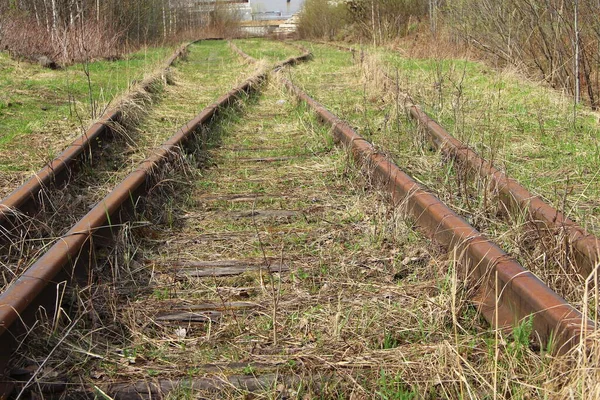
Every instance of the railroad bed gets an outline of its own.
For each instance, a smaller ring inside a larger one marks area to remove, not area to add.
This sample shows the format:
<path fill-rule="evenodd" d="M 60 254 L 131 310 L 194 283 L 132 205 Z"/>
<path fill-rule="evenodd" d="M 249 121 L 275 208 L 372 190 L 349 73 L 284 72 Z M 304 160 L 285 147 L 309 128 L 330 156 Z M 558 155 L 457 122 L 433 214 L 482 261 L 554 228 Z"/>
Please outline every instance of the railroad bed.
<path fill-rule="evenodd" d="M 400 189 L 384 181 L 371 162 L 391 164 L 356 137 L 341 147 L 343 122 L 335 119 L 335 131 L 314 115 L 313 110 L 284 88 L 285 76 L 301 74 L 304 68 L 271 74 L 267 82 L 251 85 L 258 91 L 219 110 L 219 118 L 202 124 L 190 155 L 169 157 L 158 169 L 140 208 L 131 217 L 110 221 L 116 241 L 109 245 L 99 244 L 91 274 L 78 290 L 57 290 L 64 303 L 59 312 L 39 313 L 38 325 L 18 349 L 12 377 L 30 385 L 16 384 L 29 397 L 142 399 L 151 398 L 250 398 L 338 398 L 482 398 L 494 392 L 499 398 L 532 397 L 558 393 L 574 377 L 561 375 L 577 348 L 577 323 L 550 340 L 546 317 L 549 313 L 542 300 L 532 319 L 520 314 L 531 307 L 512 308 L 511 295 L 496 303 L 496 314 L 484 311 L 486 322 L 478 311 L 483 300 L 472 301 L 475 290 L 489 286 L 482 275 L 483 286 L 472 282 L 461 264 L 470 246 L 484 246 L 484 239 L 445 243 L 448 233 L 424 224 L 415 205 L 399 198 Z M 282 44 L 277 54 L 254 48 L 254 42 L 238 41 L 238 48 L 251 47 L 253 57 L 269 56 L 263 67 L 294 48 Z M 203 87 L 198 83 L 191 88 L 173 86 L 170 101 L 183 104 Z M 169 113 L 157 106 L 146 126 L 164 123 Z M 564 303 L 555 303 L 565 317 L 581 323 L 581 316 Z M 568 358 L 552 357 L 562 346 L 575 348 Z M 500 325 L 520 321 L 506 330 L 490 328 L 489 322 Z M 418 225 L 438 240 L 434 242 L 414 228 Z M 166 123 L 161 127 L 174 130 L 174 125 Z M 523 279 L 526 273 L 519 273 L 513 280 Z M 514 321 L 499 321 L 499 314 Z"/>
<path fill-rule="evenodd" d="M 221 94 L 229 90 L 236 80 L 250 76 L 255 68 L 237 62 L 237 56 L 229 50 L 225 42 L 209 41 L 198 45 L 191 45 L 182 60 L 166 71 L 161 70 L 148 82 L 147 87 L 125 100 L 124 111 L 106 113 L 111 119 L 103 124 L 96 124 L 71 146 L 70 159 L 62 155 L 51 165 L 45 167 L 10 196 L 3 200 L 0 210 L 0 262 L 3 267 L 0 285 L 0 291 L 17 277 L 48 248 L 110 191 L 158 146 L 196 113 L 205 107 Z"/>

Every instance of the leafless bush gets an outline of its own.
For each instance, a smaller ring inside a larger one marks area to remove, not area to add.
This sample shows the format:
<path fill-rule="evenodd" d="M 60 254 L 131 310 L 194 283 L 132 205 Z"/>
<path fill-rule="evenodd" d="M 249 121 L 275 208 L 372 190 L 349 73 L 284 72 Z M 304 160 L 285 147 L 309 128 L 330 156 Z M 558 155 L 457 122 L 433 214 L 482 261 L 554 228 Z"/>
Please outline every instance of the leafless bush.
<path fill-rule="evenodd" d="M 21 0 L 17 2 L 6 0 L 0 0 L 0 48 L 26 58 L 37 59 L 42 56 L 62 64 L 99 58 L 114 58 L 121 52 L 144 45 L 177 42 L 183 39 L 196 39 L 208 35 L 229 36 L 237 35 L 238 17 L 226 0 L 218 0 L 212 4 L 202 4 L 198 5 L 182 0 Z"/>
<path fill-rule="evenodd" d="M 240 33 L 239 22 L 241 19 L 239 13 L 223 4 L 216 2 L 213 9 L 210 13 L 209 31 L 213 36 L 218 37 L 227 38 L 238 37 Z"/>
<path fill-rule="evenodd" d="M 409 25 L 413 19 L 419 19 L 427 15 L 428 9 L 428 3 L 420 0 L 350 0 L 347 4 L 353 25 L 359 35 L 377 43 L 382 43 L 394 38 L 406 35 Z"/>
<path fill-rule="evenodd" d="M 520 65 L 524 64 L 533 72 L 553 86 L 565 89 L 573 93 L 579 102 L 579 91 L 585 92 L 590 103 L 594 108 L 598 108 L 598 96 L 600 92 L 599 69 L 600 57 L 598 51 L 600 44 L 600 25 L 597 18 L 600 12 L 600 2 L 589 0 L 509 0 L 500 2 L 489 0 L 468 0 L 449 3 L 445 10 L 448 25 L 466 41 L 489 54 L 499 63 Z"/>
<path fill-rule="evenodd" d="M 0 38 L 0 45 L 5 49 L 9 50 L 14 55 L 38 61 L 47 66 L 48 61 L 64 65 L 75 62 L 99 58 L 116 58 L 119 53 L 119 35 L 96 23 L 92 22 L 75 26 L 58 29 L 49 36 L 45 28 L 36 24 L 35 20 L 25 17 L 2 18 L 2 34 Z"/>
<path fill-rule="evenodd" d="M 336 38 L 342 31 L 349 21 L 349 16 L 347 8 L 344 4 L 335 4 L 320 0 L 306 0 L 304 7 L 300 15 L 298 27 L 299 36 L 305 38 L 312 38 L 332 40 Z"/>
<path fill-rule="evenodd" d="M 417 21 L 428 14 L 428 3 L 418 0 L 352 0 L 335 2 L 316 0 L 307 0 L 300 17 L 299 32 L 302 37 L 332 39 L 351 39 L 360 41 L 367 40 L 377 43 L 382 43 L 406 34 L 412 21 Z"/>

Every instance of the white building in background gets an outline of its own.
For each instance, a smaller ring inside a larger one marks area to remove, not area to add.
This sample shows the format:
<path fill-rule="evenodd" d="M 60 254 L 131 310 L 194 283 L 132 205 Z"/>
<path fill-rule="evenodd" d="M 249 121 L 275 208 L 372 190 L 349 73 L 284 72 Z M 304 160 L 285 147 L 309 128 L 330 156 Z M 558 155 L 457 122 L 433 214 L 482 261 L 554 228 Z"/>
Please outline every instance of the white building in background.
<path fill-rule="evenodd" d="M 242 29 L 248 33 L 258 35 L 264 35 L 275 32 L 281 34 L 295 33 L 297 25 L 297 15 L 305 0 L 172 0 L 170 3 L 173 8 L 187 8 L 190 13 L 197 13 L 202 14 L 202 18 L 206 18 L 207 24 L 210 20 L 212 14 L 218 7 L 222 7 L 234 13 L 243 22 Z"/>
<path fill-rule="evenodd" d="M 223 7 L 234 13 L 243 21 L 252 21 L 252 8 L 248 0 L 184 0 L 185 6 L 189 8 L 191 12 L 204 14 L 208 15 L 215 10 L 216 7 Z M 178 6 L 180 6 L 180 2 Z"/>
<path fill-rule="evenodd" d="M 256 19 L 287 19 L 299 12 L 305 0 L 249 0 Z M 272 16 L 272 18 L 260 18 L 261 15 L 268 16 Z"/>

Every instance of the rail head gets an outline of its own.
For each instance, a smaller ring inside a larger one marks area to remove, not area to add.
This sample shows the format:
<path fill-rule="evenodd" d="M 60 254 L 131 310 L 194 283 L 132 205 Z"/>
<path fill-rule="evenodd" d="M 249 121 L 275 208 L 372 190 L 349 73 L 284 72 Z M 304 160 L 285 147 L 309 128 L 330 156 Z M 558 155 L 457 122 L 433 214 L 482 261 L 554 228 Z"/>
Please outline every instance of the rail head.
<path fill-rule="evenodd" d="M 261 70 L 237 86 L 221 96 L 181 128 L 158 148 L 101 201 L 95 205 L 92 209 L 17 279 L 9 285 L 5 291 L 0 294 L 0 342 L 8 343 L 17 339 L 17 332 L 24 327 L 27 318 L 32 318 L 40 297 L 60 274 L 65 274 L 68 281 L 75 279 L 72 272 L 76 269 L 90 269 L 90 260 L 83 256 L 94 245 L 91 240 L 102 230 L 110 227 L 119 218 L 113 218 L 120 210 L 126 207 L 135 208 L 137 198 L 150 184 L 153 171 L 176 154 L 180 148 L 186 145 L 200 127 L 207 124 L 224 108 L 232 104 L 241 95 L 257 88 L 268 76 L 270 70 Z M 12 352 L 7 344 L 0 352 L 0 377 Z M 306 54 L 283 61 L 277 65 L 288 65 L 307 59 Z"/>
<path fill-rule="evenodd" d="M 123 118 L 123 111 L 119 107 L 106 110 L 98 121 L 94 122 L 82 135 L 74 140 L 67 148 L 19 187 L 4 198 L 0 204 L 0 228 L 9 233 L 14 227 L 19 225 L 18 215 L 22 213 L 35 213 L 39 193 L 52 185 L 58 185 L 68 181 L 74 168 L 88 152 L 92 150 L 101 138 L 108 137 L 112 132 L 111 125 L 121 123 Z M 186 43 L 177 48 L 173 54 L 164 62 L 160 69 L 161 74 L 165 72 L 181 57 L 188 51 L 190 43 Z M 142 90 L 148 91 L 152 85 L 154 80 L 150 78 L 146 78 L 137 86 Z M 1 237 L 0 242 L 7 238 Z"/>
<path fill-rule="evenodd" d="M 395 203 L 405 205 L 407 213 L 411 215 L 422 230 L 443 246 L 454 251 L 458 256 L 469 284 L 479 286 L 479 294 L 475 300 L 481 312 L 492 326 L 504 327 L 512 326 L 532 317 L 535 331 L 543 342 L 554 341 L 556 352 L 565 353 L 595 329 L 593 322 L 585 317 L 531 273 L 434 196 L 373 147 L 348 124 L 336 116 L 298 87 L 285 78 L 280 77 L 286 88 L 311 107 L 323 122 L 331 126 L 336 141 L 343 143 L 353 154 L 357 160 L 367 166 L 378 181 L 390 192 Z"/>

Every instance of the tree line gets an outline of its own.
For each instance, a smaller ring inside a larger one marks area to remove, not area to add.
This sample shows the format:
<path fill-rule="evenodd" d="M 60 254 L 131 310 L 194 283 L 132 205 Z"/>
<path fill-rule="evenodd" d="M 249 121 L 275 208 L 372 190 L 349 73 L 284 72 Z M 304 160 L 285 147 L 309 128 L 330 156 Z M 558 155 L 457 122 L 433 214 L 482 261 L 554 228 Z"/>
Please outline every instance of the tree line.
<path fill-rule="evenodd" d="M 17 54 L 27 56 L 44 55 L 60 62 L 67 63 L 87 58 L 118 56 L 125 48 L 134 48 L 142 45 L 174 41 L 197 37 L 200 30 L 224 28 L 220 24 L 227 23 L 233 16 L 226 15 L 226 8 L 219 1 L 161 0 L 0 0 L 0 46 Z"/>
<path fill-rule="evenodd" d="M 600 0 L 344 0 L 334 1 L 306 0 L 305 7 L 300 19 L 300 34 L 304 37 L 369 42 L 380 44 L 408 34 L 426 24 L 438 42 L 451 46 L 458 40 L 475 48 L 498 64 L 525 66 L 528 72 L 556 87 L 568 91 L 574 95 L 575 101 L 585 100 L 595 108 L 600 107 L 600 17 Z"/>
<path fill-rule="evenodd" d="M 600 80 L 600 0 L 506 0 L 502 1 L 486 0 L 456 0 L 449 3 L 444 10 L 448 26 L 463 40 L 505 64 L 525 65 L 529 71 L 556 87 L 564 88 L 574 95 L 576 103 L 585 98 L 594 108 L 599 108 Z"/>

